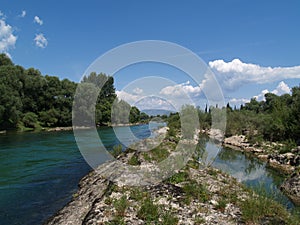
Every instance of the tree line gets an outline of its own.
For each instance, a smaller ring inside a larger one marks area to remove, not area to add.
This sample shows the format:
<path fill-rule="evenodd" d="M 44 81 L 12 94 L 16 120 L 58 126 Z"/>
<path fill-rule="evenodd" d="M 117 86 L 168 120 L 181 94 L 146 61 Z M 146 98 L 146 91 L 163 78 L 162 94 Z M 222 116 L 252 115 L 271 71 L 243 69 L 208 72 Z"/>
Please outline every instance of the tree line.
<path fill-rule="evenodd" d="M 250 142 L 258 144 L 264 141 L 279 142 L 290 145 L 300 145 L 300 86 L 292 88 L 291 94 L 286 94 L 279 96 L 272 93 L 265 94 L 265 100 L 261 101 L 258 101 L 253 97 L 250 102 L 243 105 L 239 108 L 232 108 L 229 103 L 225 107 L 219 108 L 217 106 L 213 107 L 206 107 L 204 111 L 198 107 L 190 106 L 183 106 L 182 112 L 176 113 L 171 113 L 170 116 L 165 118 L 170 128 L 168 132 L 169 136 L 175 136 L 176 132 L 174 131 L 182 129 L 181 122 L 181 117 L 187 110 L 197 112 L 199 120 L 199 128 L 202 130 L 207 130 L 211 128 L 212 124 L 212 117 L 214 121 L 220 119 L 220 121 L 225 118 L 224 115 L 226 115 L 226 122 L 225 137 L 244 134 Z M 195 129 L 194 124 L 185 123 L 192 129 Z"/>
<path fill-rule="evenodd" d="M 114 78 L 101 73 L 100 74 L 92 73 L 82 79 L 81 83 L 76 83 L 67 79 L 60 80 L 57 76 L 42 75 L 39 70 L 33 68 L 25 69 L 22 66 L 16 65 L 4 54 L 0 54 L 0 130 L 7 129 L 17 129 L 21 130 L 32 129 L 40 129 L 44 127 L 72 126 L 72 109 L 76 89 L 80 84 L 81 88 L 87 88 L 87 93 L 93 93 L 96 87 L 101 89 L 97 98 L 94 113 L 96 125 L 111 125 L 111 110 L 114 100 L 119 107 L 120 112 L 124 108 L 129 109 L 129 123 L 135 123 L 148 120 L 148 116 L 141 112 L 135 107 L 131 107 L 127 102 L 117 99 L 114 86 Z M 87 110 L 83 108 L 88 104 L 88 99 L 82 99 L 86 100 L 83 104 L 82 111 Z M 74 113 L 74 117 L 79 116 Z"/>
<path fill-rule="evenodd" d="M 229 136 L 235 134 L 240 134 L 245 133 L 251 141 L 255 142 L 263 140 L 279 142 L 290 140 L 296 144 L 300 145 L 300 86 L 292 88 L 291 94 L 285 94 L 280 96 L 270 93 L 265 94 L 265 101 L 258 101 L 253 97 L 250 102 L 243 105 L 238 109 L 233 109 L 227 104 L 227 124 L 226 135 Z"/>

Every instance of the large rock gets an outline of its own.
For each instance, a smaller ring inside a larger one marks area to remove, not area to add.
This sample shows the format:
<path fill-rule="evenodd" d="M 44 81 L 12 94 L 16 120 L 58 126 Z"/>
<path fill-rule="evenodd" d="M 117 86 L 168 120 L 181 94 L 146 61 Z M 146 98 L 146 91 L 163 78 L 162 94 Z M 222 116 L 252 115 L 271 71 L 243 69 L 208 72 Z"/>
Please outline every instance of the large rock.
<path fill-rule="evenodd" d="M 295 204 L 300 205 L 300 172 L 298 171 L 299 172 L 295 172 L 287 179 L 285 181 L 281 186 L 280 189 L 284 191 L 291 199 Z"/>
<path fill-rule="evenodd" d="M 102 199 L 110 183 L 105 179 L 103 179 L 99 173 L 93 171 L 82 179 L 79 184 L 79 189 L 77 193 L 73 195 L 72 201 L 68 204 L 55 215 L 46 222 L 45 225 L 55 225 L 59 224 L 64 225 L 81 225 L 91 208 L 95 201 L 98 201 Z"/>

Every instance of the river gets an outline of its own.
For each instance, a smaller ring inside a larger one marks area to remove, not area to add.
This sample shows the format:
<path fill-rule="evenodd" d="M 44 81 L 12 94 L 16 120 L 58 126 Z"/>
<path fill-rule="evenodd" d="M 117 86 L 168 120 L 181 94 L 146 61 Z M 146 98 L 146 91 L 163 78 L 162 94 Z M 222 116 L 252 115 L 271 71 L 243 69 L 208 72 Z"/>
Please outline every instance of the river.
<path fill-rule="evenodd" d="M 40 224 L 55 213 L 69 201 L 76 190 L 79 180 L 91 170 L 88 164 L 85 162 L 78 149 L 72 131 L 62 131 L 60 132 L 52 132 L 8 133 L 0 135 L 0 225 L 13 225 L 20 224 L 25 225 Z M 240 152 L 223 148 L 208 139 L 205 139 L 206 148 L 216 151 L 220 151 L 219 155 L 213 159 L 213 166 L 219 168 L 235 177 L 242 182 L 249 186 L 255 186 L 262 185 L 269 191 L 274 189 L 281 197 L 288 208 L 292 208 L 293 204 L 284 196 L 278 191 L 277 187 L 283 180 L 282 176 L 264 164 L 255 159 L 245 155 Z M 101 139 L 106 148 L 110 149 L 119 142 L 114 133 L 112 128 L 100 128 L 98 132 Z M 141 125 L 139 126 L 132 126 L 131 129 L 136 136 L 140 138 L 147 138 L 151 133 L 148 125 Z M 129 145 L 132 140 L 128 140 L 124 145 Z M 121 134 L 124 127 L 118 127 Z M 152 125 L 151 129 L 156 127 Z"/>

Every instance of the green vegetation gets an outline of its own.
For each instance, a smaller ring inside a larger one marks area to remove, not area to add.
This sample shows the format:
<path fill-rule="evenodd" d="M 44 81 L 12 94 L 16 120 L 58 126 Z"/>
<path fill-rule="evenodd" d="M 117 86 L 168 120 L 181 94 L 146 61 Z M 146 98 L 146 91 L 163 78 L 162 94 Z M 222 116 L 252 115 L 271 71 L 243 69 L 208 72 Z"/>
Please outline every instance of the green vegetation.
<path fill-rule="evenodd" d="M 300 128 L 299 120 L 300 118 L 300 86 L 292 88 L 292 95 L 286 94 L 279 96 L 268 92 L 265 96 L 265 101 L 258 102 L 256 99 L 251 99 L 251 101 L 243 106 L 243 104 L 240 109 L 233 110 L 228 104 L 227 109 L 227 118 L 228 118 L 226 134 L 228 136 L 235 134 L 240 134 L 245 133 L 248 137 L 250 141 L 257 142 L 264 140 L 281 142 L 288 140 L 294 143 L 299 142 Z"/>
<path fill-rule="evenodd" d="M 140 163 L 138 159 L 138 156 L 134 154 L 130 159 L 129 158 L 128 164 L 134 166 L 140 165 Z"/>
<path fill-rule="evenodd" d="M 145 222 L 149 222 L 158 221 L 159 215 L 159 207 L 153 203 L 150 197 L 146 197 L 148 198 L 144 199 L 142 204 L 138 212 L 137 213 L 138 218 L 144 220 Z"/>
<path fill-rule="evenodd" d="M 160 146 L 157 147 L 148 152 L 148 154 L 151 159 L 151 161 L 160 162 L 167 158 L 169 155 L 169 153 L 167 149 Z"/>
<path fill-rule="evenodd" d="M 166 213 L 162 215 L 162 223 L 160 224 L 167 225 L 177 225 L 178 223 L 178 218 L 176 217 L 171 213 L 170 212 L 166 212 Z"/>
<path fill-rule="evenodd" d="M 239 201 L 238 204 L 240 206 L 242 214 L 242 218 L 244 222 L 252 224 L 262 224 L 260 223 L 269 224 L 282 224 L 295 225 L 299 223 L 299 215 L 289 213 L 284 207 L 284 206 L 277 202 L 271 199 L 274 193 L 267 193 L 263 187 L 259 187 L 252 191 L 249 190 L 249 197 L 242 201 Z"/>
<path fill-rule="evenodd" d="M 168 179 L 167 181 L 173 184 L 177 184 L 188 180 L 189 178 L 189 176 L 187 172 L 185 171 L 181 172 L 176 173 L 169 178 Z"/>
<path fill-rule="evenodd" d="M 183 190 L 186 195 L 186 201 L 188 204 L 191 200 L 192 199 L 196 199 L 200 201 L 201 202 L 207 202 L 210 198 L 210 194 L 205 185 L 203 184 L 198 184 L 196 181 L 192 180 L 191 181 L 187 183 L 183 186 Z"/>
<path fill-rule="evenodd" d="M 116 212 L 116 216 L 121 217 L 123 217 L 125 215 L 125 211 L 129 205 L 129 203 L 127 199 L 126 195 L 123 195 L 120 199 L 116 200 L 113 203 L 114 208 L 115 206 Z"/>
<path fill-rule="evenodd" d="M 60 80 L 58 77 L 46 75 L 44 77 L 39 70 L 33 68 L 25 69 L 18 65 L 14 65 L 12 61 L 4 54 L 0 54 L 0 130 L 6 129 L 33 130 L 41 129 L 43 127 L 63 127 L 72 125 L 72 104 L 80 106 L 73 116 L 77 119 L 77 125 L 92 125 L 92 116 L 95 115 L 95 122 L 98 125 L 107 125 L 111 123 L 111 109 L 116 97 L 113 78 L 104 74 L 91 73 L 90 75 L 83 78 L 82 82 L 78 84 L 67 79 Z M 126 102 L 117 100 L 115 113 L 119 114 L 127 110 L 126 118 L 130 123 L 143 122 L 147 121 L 149 117 L 145 113 L 141 113 L 136 107 L 132 107 Z M 77 86 L 81 90 L 79 96 L 74 97 Z M 91 109 L 91 102 L 96 102 L 95 113 Z M 100 89 L 101 90 L 96 100 L 95 97 Z M 124 122 L 124 116 L 122 121 L 115 122 Z"/>
<path fill-rule="evenodd" d="M 245 201 L 241 202 L 241 207 L 243 220 L 246 222 L 251 222 L 258 223 L 262 221 L 264 219 L 271 218 L 275 218 L 271 220 L 274 221 L 276 217 L 276 224 L 280 224 L 281 222 L 285 221 L 288 216 L 288 215 L 285 209 L 279 204 L 271 200 L 264 196 L 259 195 L 255 197 L 254 193 L 251 197 L 246 199 Z"/>
<path fill-rule="evenodd" d="M 118 144 L 120 145 L 117 145 L 113 146 L 113 149 L 111 153 L 113 157 L 117 158 L 122 152 L 122 145 Z"/>
<path fill-rule="evenodd" d="M 146 195 L 147 193 L 142 191 L 141 188 L 135 187 L 134 186 L 131 190 L 130 195 L 130 199 L 137 201 L 141 201 Z"/>

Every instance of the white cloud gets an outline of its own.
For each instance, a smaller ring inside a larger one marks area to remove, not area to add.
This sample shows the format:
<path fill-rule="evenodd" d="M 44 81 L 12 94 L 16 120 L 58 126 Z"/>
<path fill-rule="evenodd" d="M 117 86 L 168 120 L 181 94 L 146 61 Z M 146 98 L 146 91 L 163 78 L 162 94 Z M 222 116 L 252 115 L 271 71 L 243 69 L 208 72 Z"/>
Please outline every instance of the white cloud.
<path fill-rule="evenodd" d="M 127 102 L 131 105 L 138 107 L 140 110 L 149 109 L 159 109 L 170 110 L 174 110 L 174 106 L 167 100 L 161 97 L 153 96 L 144 96 L 140 94 L 132 94 L 127 92 L 123 90 L 119 91 L 116 91 L 117 97 Z M 138 92 L 143 89 L 139 89 L 138 87 Z"/>
<path fill-rule="evenodd" d="M 1 19 L 0 20 L 0 52 L 5 52 L 6 54 L 8 50 L 15 47 L 15 44 L 17 40 L 17 36 L 14 35 L 12 27 L 8 24 L 6 24 L 5 20 Z"/>
<path fill-rule="evenodd" d="M 272 91 L 272 93 L 277 95 L 290 94 L 291 92 L 291 88 L 283 81 L 281 81 L 278 85 L 275 90 Z"/>
<path fill-rule="evenodd" d="M 178 84 L 171 86 L 164 87 L 160 92 L 160 94 L 167 96 L 171 96 L 169 95 L 176 97 L 186 96 L 187 95 L 192 94 L 195 96 L 199 95 L 201 93 L 201 89 L 200 86 L 195 86 L 190 85 L 190 84 L 189 80 L 188 82 L 180 84 Z"/>
<path fill-rule="evenodd" d="M 47 39 L 45 37 L 41 32 L 40 34 L 36 34 L 35 38 L 34 39 L 35 43 L 37 47 L 43 48 L 47 47 L 48 43 Z"/>
<path fill-rule="evenodd" d="M 266 95 L 264 94 L 270 93 L 268 89 L 265 89 L 261 91 L 261 93 L 255 96 L 252 97 L 254 98 L 258 101 L 262 101 L 265 100 L 264 96 Z"/>
<path fill-rule="evenodd" d="M 20 13 L 19 17 L 24 18 L 26 15 L 26 11 L 24 10 L 22 10 L 21 15 Z"/>
<path fill-rule="evenodd" d="M 250 101 L 249 99 L 241 98 L 236 99 L 238 98 L 233 98 L 229 100 L 229 104 L 232 106 L 239 106 L 246 103 L 250 102 Z"/>
<path fill-rule="evenodd" d="M 120 91 L 116 91 L 117 97 L 127 102 L 132 105 L 140 99 L 141 99 L 142 96 L 137 95 L 133 94 L 131 94 L 122 90 Z"/>
<path fill-rule="evenodd" d="M 262 90 L 258 95 L 252 96 L 258 101 L 265 101 L 265 94 L 270 93 L 272 93 L 276 95 L 280 96 L 284 94 L 291 94 L 291 88 L 283 81 L 281 81 L 274 90 L 270 91 L 267 89 Z M 250 99 L 243 98 L 237 99 L 238 98 L 233 98 L 229 100 L 230 105 L 232 106 L 236 105 L 237 106 L 250 102 Z"/>
<path fill-rule="evenodd" d="M 142 89 L 137 87 L 137 88 L 134 89 L 133 92 L 134 93 L 138 95 L 143 93 L 143 90 Z"/>
<path fill-rule="evenodd" d="M 44 24 L 43 23 L 43 21 L 37 16 L 34 17 L 34 22 L 40 25 Z"/>
<path fill-rule="evenodd" d="M 141 99 L 134 104 L 137 107 L 141 110 L 150 109 L 154 109 L 169 110 L 173 111 L 175 108 L 170 101 L 167 100 L 159 97 L 153 96 L 148 96 Z"/>
<path fill-rule="evenodd" d="M 270 93 L 272 93 L 279 96 L 285 94 L 290 94 L 291 92 L 291 88 L 289 88 L 289 87 L 285 82 L 281 81 L 276 88 L 272 91 L 270 91 L 266 89 L 264 90 L 259 94 L 255 96 L 253 96 L 257 101 L 261 101 L 265 100 L 265 94 Z"/>
<path fill-rule="evenodd" d="M 235 59 L 230 62 L 224 62 L 224 60 L 217 60 L 209 62 L 209 65 L 215 73 L 220 84 L 224 88 L 231 90 L 235 89 L 246 83 L 256 83 L 261 84 L 285 79 L 296 78 L 300 78 L 300 66 L 288 67 L 263 67 L 259 65 L 249 63 L 245 63 L 238 59 Z"/>

